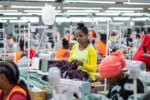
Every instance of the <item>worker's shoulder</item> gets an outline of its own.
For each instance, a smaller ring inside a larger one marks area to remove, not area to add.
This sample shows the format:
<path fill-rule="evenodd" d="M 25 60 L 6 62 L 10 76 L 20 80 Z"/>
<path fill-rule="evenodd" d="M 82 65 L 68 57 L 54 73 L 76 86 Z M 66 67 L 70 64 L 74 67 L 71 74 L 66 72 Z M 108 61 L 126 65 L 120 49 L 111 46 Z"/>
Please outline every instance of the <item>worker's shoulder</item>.
<path fill-rule="evenodd" d="M 89 51 L 94 52 L 96 52 L 95 48 L 91 45 L 89 45 Z"/>

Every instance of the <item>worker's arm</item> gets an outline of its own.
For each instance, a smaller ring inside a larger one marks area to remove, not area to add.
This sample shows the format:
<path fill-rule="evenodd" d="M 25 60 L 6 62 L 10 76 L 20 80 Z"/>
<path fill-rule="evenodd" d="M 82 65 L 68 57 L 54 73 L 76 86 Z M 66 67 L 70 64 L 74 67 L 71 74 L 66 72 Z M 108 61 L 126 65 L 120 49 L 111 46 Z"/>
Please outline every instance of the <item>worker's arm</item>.
<path fill-rule="evenodd" d="M 89 71 L 90 72 L 94 72 L 96 68 L 97 64 L 97 57 L 96 50 L 93 48 L 89 50 L 88 61 L 89 59 L 89 64 L 88 64 L 84 62 L 83 67 Z"/>

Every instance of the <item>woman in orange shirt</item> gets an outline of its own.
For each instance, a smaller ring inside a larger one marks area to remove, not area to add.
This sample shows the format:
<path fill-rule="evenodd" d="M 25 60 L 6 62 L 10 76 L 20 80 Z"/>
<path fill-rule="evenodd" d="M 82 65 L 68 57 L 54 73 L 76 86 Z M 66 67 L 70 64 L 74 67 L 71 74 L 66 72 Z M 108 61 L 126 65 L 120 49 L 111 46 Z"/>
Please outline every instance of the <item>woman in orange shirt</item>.
<path fill-rule="evenodd" d="M 12 62 L 7 61 L 4 61 L 0 62 L 0 100 L 31 100 L 29 93 L 29 92 L 26 85 L 24 81 L 20 80 L 19 79 L 19 70 L 17 66 Z"/>
<path fill-rule="evenodd" d="M 101 55 L 105 56 L 106 54 L 106 43 L 107 35 L 105 34 L 101 34 L 101 40 L 96 42 L 96 48 L 99 52 Z"/>
<path fill-rule="evenodd" d="M 54 58 L 59 59 L 63 59 L 69 57 L 69 50 L 68 52 L 69 46 L 69 41 L 65 39 L 63 39 L 62 43 L 63 47 L 57 50 L 56 55 L 56 57 Z"/>

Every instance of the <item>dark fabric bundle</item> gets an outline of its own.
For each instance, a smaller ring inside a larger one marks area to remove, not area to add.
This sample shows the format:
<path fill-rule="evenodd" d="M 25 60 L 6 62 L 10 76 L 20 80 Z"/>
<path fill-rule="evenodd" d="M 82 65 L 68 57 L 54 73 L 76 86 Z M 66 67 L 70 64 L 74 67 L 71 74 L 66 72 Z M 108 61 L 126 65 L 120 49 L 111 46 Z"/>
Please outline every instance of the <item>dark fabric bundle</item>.
<path fill-rule="evenodd" d="M 56 67 L 60 68 L 61 72 L 61 74 L 62 78 L 77 79 L 85 81 L 89 80 L 89 76 L 87 72 L 85 72 L 78 70 L 76 64 L 76 60 L 74 60 L 71 62 L 65 61 L 67 60 L 63 60 L 61 61 L 49 61 L 48 65 L 48 69 L 52 67 Z M 46 78 L 44 75 L 43 80 L 46 80 L 47 82 L 47 76 Z"/>

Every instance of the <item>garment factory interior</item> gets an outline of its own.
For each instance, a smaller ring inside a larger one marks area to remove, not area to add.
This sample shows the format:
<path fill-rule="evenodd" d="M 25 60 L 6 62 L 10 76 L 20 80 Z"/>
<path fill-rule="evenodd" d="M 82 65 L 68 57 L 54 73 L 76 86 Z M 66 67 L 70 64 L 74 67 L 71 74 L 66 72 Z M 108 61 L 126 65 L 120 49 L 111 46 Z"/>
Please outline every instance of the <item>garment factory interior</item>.
<path fill-rule="evenodd" d="M 150 74 L 150 0 L 0 0 L 0 100 L 150 100 Z"/>

